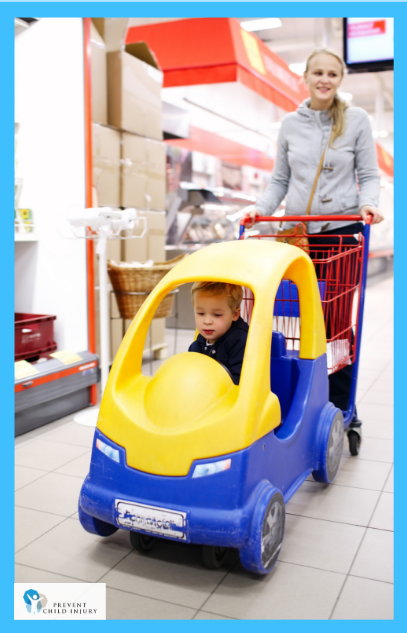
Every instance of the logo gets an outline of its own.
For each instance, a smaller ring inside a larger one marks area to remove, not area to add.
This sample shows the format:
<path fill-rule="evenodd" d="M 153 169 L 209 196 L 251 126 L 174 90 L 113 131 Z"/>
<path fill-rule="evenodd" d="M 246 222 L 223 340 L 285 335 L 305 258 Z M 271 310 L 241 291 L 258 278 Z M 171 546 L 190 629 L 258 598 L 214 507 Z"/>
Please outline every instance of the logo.
<path fill-rule="evenodd" d="M 25 592 L 23 597 L 27 611 L 33 615 L 40 613 L 43 608 L 47 605 L 47 600 L 46 596 L 33 589 L 30 589 Z"/>

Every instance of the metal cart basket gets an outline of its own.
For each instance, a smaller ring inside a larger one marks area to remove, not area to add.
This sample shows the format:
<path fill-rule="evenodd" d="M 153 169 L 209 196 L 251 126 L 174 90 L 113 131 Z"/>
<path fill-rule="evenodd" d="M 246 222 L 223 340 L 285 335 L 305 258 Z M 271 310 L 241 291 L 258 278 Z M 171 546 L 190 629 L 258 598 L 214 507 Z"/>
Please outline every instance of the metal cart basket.
<path fill-rule="evenodd" d="M 370 231 L 370 220 L 367 221 L 362 232 L 354 236 L 317 234 L 309 233 L 305 227 L 311 222 L 329 222 L 334 227 L 337 221 L 361 222 L 361 216 L 342 216 L 312 216 L 256 217 L 255 223 L 268 222 L 298 222 L 293 231 L 294 237 L 298 235 L 298 240 L 294 244 L 303 249 L 312 259 L 316 270 L 326 328 L 328 373 L 333 374 L 347 365 L 353 365 L 351 387 L 348 410 L 343 412 L 345 429 L 352 424 L 352 428 L 348 433 L 351 453 L 356 455 L 361 437 L 360 422 L 356 420 L 356 392 L 363 318 Z M 273 330 L 279 331 L 285 336 L 287 349 L 299 350 L 301 323 L 297 286 L 287 279 L 281 282 L 275 301 L 273 319 Z M 249 324 L 253 307 L 254 296 L 249 289 L 244 289 L 244 297 L 242 305 L 242 316 Z M 246 225 L 251 224 L 252 220 L 246 218 L 241 221 L 240 239 L 277 239 L 278 234 L 264 234 L 248 235 L 245 231 Z M 304 236 L 311 240 L 304 243 Z"/>

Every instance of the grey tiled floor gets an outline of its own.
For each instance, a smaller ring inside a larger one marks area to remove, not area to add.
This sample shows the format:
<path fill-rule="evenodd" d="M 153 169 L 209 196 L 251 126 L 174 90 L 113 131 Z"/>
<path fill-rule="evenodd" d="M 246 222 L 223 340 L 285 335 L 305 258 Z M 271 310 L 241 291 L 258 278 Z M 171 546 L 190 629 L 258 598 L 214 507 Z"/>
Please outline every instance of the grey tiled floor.
<path fill-rule="evenodd" d="M 393 279 L 389 278 L 369 286 L 367 293 L 358 400 L 359 417 L 363 420 L 363 443 L 358 457 L 350 457 L 346 444 L 338 476 L 330 487 L 307 480 L 287 504 L 286 532 L 278 564 L 267 577 L 254 577 L 243 569 L 236 555 L 231 551 L 227 567 L 212 572 L 202 567 L 200 547 L 160 541 L 150 555 L 142 555 L 133 550 L 126 532 L 120 531 L 105 540 L 84 532 L 78 520 L 77 499 L 82 482 L 88 471 L 93 429 L 75 424 L 69 416 L 16 439 L 16 563 L 15 582 L 102 582 L 107 584 L 107 618 L 112 619 L 369 619 L 393 619 Z M 179 331 L 177 352 L 186 351 L 193 335 L 192 331 Z M 169 353 L 173 353 L 173 330 L 168 330 Z M 154 361 L 153 372 L 161 362 Z"/>

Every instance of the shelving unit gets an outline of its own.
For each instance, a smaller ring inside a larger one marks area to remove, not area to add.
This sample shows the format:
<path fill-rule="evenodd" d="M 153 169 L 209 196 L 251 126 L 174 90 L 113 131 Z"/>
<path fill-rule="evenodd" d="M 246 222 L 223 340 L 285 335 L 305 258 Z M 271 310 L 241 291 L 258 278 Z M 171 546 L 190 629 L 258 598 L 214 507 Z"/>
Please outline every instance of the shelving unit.
<path fill-rule="evenodd" d="M 37 242 L 38 240 L 38 236 L 34 233 L 15 233 L 15 242 Z"/>

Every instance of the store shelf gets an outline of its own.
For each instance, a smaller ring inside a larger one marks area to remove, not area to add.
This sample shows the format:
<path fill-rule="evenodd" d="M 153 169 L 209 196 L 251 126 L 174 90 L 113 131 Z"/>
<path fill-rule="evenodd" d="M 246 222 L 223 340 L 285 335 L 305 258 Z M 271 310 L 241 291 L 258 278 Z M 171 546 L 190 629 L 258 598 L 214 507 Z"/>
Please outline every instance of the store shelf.
<path fill-rule="evenodd" d="M 38 241 L 38 236 L 34 233 L 15 233 L 15 242 L 34 242 Z"/>

